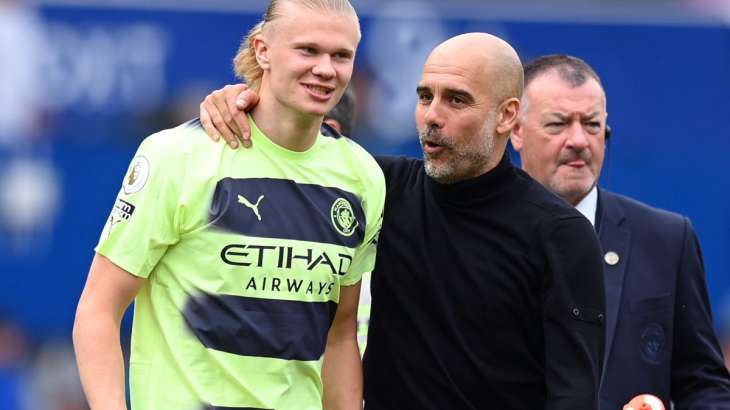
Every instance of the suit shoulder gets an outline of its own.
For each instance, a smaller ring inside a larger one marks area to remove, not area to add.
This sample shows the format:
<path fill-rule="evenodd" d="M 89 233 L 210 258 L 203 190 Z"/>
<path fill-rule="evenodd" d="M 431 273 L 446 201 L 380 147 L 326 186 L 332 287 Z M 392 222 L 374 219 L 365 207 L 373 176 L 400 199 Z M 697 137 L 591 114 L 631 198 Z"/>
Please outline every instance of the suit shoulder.
<path fill-rule="evenodd" d="M 626 214 L 627 218 L 630 222 L 656 226 L 657 228 L 666 227 L 678 228 L 679 227 L 683 228 L 688 219 L 683 215 L 674 212 L 651 206 L 630 197 L 602 189 L 600 192 L 601 198 L 605 201 L 613 201 L 620 205 Z"/>

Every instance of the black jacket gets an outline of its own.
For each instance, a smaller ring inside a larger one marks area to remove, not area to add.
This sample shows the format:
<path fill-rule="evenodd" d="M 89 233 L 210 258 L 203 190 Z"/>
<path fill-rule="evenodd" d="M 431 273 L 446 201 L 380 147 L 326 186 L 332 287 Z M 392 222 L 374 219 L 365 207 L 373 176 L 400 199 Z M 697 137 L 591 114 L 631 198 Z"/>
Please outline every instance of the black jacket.
<path fill-rule="evenodd" d="M 385 173 L 388 188 L 383 226 L 378 245 L 378 256 L 371 283 L 372 309 L 364 364 L 366 409 L 498 409 L 502 410 L 565 409 L 598 409 L 598 390 L 604 344 L 604 292 L 600 248 L 592 225 L 579 213 L 514 166 L 506 156 L 496 168 L 479 177 L 452 185 L 440 185 L 425 175 L 422 161 L 399 158 L 377 158 Z"/>

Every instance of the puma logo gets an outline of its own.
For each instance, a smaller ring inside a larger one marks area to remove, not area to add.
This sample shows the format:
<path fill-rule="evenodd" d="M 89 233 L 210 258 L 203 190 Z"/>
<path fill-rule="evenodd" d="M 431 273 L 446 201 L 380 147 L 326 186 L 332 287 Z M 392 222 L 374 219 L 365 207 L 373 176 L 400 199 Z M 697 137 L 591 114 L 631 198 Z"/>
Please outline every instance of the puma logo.
<path fill-rule="evenodd" d="M 107 238 L 111 236 L 112 231 L 115 225 L 122 221 L 122 219 L 120 218 L 115 220 L 114 216 L 112 215 L 111 214 L 108 221 L 108 225 Z"/>
<path fill-rule="evenodd" d="M 238 202 L 251 209 L 257 217 L 258 221 L 262 220 L 258 207 L 261 201 L 264 197 L 264 195 L 260 195 L 258 199 L 255 204 L 253 204 L 246 199 L 246 198 L 241 195 L 238 195 Z"/>

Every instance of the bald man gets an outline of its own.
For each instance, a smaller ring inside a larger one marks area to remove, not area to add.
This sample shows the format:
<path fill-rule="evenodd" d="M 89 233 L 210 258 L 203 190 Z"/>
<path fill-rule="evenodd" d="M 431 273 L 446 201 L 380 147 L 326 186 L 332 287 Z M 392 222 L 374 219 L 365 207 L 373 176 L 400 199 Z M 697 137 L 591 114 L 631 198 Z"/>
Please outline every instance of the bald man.
<path fill-rule="evenodd" d="M 369 410 L 392 409 L 582 409 L 596 409 L 604 341 L 604 293 L 600 250 L 591 225 L 581 214 L 511 164 L 505 150 L 509 135 L 517 119 L 523 85 L 522 65 L 515 51 L 503 40 L 481 32 L 456 36 L 437 46 L 426 61 L 417 90 L 418 102 L 415 114 L 424 160 L 376 156 L 386 178 L 387 190 L 384 221 L 378 244 L 378 257 L 371 281 L 372 309 L 365 360 L 365 408 Z M 209 111 L 228 106 L 237 95 L 227 95 L 227 100 L 202 107 Z M 205 112 L 200 115 L 223 118 L 220 112 Z"/>

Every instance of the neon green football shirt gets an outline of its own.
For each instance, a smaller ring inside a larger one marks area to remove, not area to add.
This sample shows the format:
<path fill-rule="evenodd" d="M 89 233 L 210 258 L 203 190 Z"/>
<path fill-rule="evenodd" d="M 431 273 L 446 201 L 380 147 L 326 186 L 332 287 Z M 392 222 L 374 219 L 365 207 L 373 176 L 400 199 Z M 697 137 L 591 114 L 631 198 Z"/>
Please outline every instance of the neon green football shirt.
<path fill-rule="evenodd" d="M 211 143 L 197 120 L 150 136 L 141 145 L 130 166 L 96 251 L 133 275 L 148 279 L 135 299 L 130 362 L 130 391 L 133 410 L 272 409 L 320 409 L 322 397 L 321 364 L 327 333 L 336 310 L 340 287 L 356 284 L 374 265 L 377 234 L 381 226 L 385 192 L 384 175 L 372 157 L 352 140 L 319 135 L 314 145 L 305 152 L 288 151 L 269 140 L 251 120 L 253 148 L 232 150 L 222 143 Z"/>

